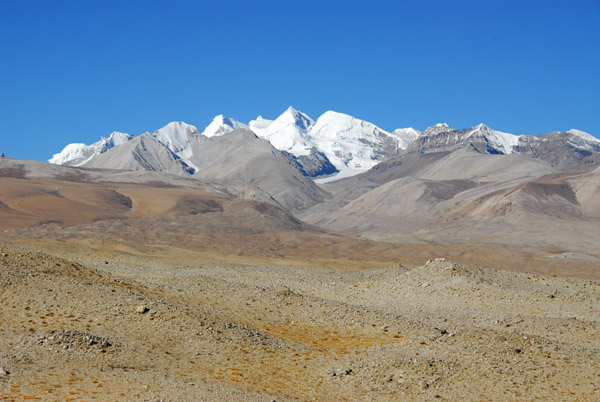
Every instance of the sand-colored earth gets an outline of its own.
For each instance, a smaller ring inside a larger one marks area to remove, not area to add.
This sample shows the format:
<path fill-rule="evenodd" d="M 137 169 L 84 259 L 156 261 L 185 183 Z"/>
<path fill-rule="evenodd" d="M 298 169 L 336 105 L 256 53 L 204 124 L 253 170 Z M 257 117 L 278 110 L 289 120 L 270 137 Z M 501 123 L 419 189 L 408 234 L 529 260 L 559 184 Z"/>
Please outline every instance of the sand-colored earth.
<path fill-rule="evenodd" d="M 20 240 L 18 245 L 5 242 L 0 246 L 0 366 L 10 374 L 0 373 L 0 399 L 5 400 L 129 400 L 134 401 L 257 400 L 407 400 L 597 400 L 600 393 L 600 322 L 600 282 L 476 268 L 471 268 L 441 260 L 410 269 L 398 266 L 364 269 L 270 261 L 266 262 L 164 247 L 90 241 L 52 241 Z M 150 311 L 137 313 L 138 306 L 146 306 Z"/>

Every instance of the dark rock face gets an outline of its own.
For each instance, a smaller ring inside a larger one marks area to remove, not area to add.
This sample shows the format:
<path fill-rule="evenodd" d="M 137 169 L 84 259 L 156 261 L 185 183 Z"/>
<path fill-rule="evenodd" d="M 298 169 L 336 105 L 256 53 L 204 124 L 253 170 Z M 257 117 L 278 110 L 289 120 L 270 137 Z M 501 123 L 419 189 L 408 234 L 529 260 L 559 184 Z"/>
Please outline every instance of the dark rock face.
<path fill-rule="evenodd" d="M 557 132 L 541 135 L 523 135 L 518 137 L 518 143 L 509 150 L 495 140 L 492 130 L 483 125 L 463 130 L 457 130 L 445 125 L 438 125 L 425 130 L 405 152 L 416 152 L 424 154 L 456 150 L 460 148 L 470 148 L 478 153 L 487 154 L 505 154 L 511 152 L 524 154 L 534 158 L 544 160 L 554 167 L 564 172 L 585 172 L 593 170 L 600 165 L 600 143 L 573 132 Z"/>
<path fill-rule="evenodd" d="M 584 147 L 577 143 L 578 137 L 570 133 L 563 133 L 555 132 L 538 136 L 526 135 L 519 137 L 519 143 L 515 150 L 516 152 L 546 161 L 555 167 L 565 172 L 585 172 L 593 170 L 600 165 L 600 146 L 591 143 Z"/>
<path fill-rule="evenodd" d="M 480 153 L 493 154 L 506 154 L 506 150 L 493 143 L 490 139 L 491 129 L 485 125 L 481 125 L 473 128 L 460 130 L 451 128 L 450 126 L 444 124 L 431 127 L 422 133 L 407 150 L 409 152 L 418 152 L 422 154 L 437 152 L 451 151 L 465 147 L 470 147 L 474 150 Z"/>
<path fill-rule="evenodd" d="M 336 173 L 338 170 L 330 161 L 324 153 L 313 148 L 309 155 L 297 156 L 298 157 L 291 156 L 297 164 L 300 170 L 305 176 L 314 177 Z"/>

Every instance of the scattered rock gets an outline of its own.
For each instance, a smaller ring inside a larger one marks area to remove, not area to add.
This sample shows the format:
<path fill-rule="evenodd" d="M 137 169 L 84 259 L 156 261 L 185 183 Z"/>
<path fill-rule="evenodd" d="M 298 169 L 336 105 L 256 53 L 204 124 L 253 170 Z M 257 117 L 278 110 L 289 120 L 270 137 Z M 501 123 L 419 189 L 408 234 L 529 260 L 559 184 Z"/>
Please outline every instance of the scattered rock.
<path fill-rule="evenodd" d="M 516 352 L 517 354 L 522 352 L 522 349 L 520 348 L 515 348 L 514 350 L 515 354 Z"/>
<path fill-rule="evenodd" d="M 10 375 L 10 372 L 7 370 L 1 367 L 0 368 L 0 376 L 6 376 Z"/>
<path fill-rule="evenodd" d="M 139 314 L 143 314 L 149 311 L 149 309 L 148 307 L 144 305 L 141 305 L 136 308 L 136 312 Z"/>
<path fill-rule="evenodd" d="M 84 349 L 88 349 L 92 347 L 103 351 L 112 346 L 113 346 L 114 342 L 106 338 L 85 332 L 77 331 L 70 331 L 62 330 L 60 331 L 53 331 L 41 338 L 40 344 L 42 344 L 51 348 L 56 347 L 61 347 L 66 350 L 71 348 Z"/>
<path fill-rule="evenodd" d="M 420 384 L 420 388 L 423 390 L 427 389 L 428 387 L 429 389 L 429 385 L 426 381 L 422 381 Z"/>

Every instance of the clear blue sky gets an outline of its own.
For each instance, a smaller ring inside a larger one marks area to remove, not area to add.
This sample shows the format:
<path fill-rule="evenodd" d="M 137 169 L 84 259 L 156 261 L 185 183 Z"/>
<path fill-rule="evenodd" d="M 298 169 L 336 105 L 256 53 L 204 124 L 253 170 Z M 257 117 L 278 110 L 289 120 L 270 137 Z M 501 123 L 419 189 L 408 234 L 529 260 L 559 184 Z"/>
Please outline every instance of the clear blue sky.
<path fill-rule="evenodd" d="M 46 160 L 70 142 L 92 143 L 116 130 L 136 135 L 158 129 L 170 121 L 181 120 L 203 129 L 215 115 L 223 113 L 245 123 L 259 114 L 273 119 L 291 105 L 315 118 L 330 109 L 365 119 L 387 130 L 410 126 L 421 129 L 442 121 L 461 129 L 483 122 L 500 131 L 537 134 L 574 127 L 600 137 L 600 1 L 522 1 L 248 1 L 136 1 L 88 0 L 60 1 L 0 0 L 0 150 L 15 158 Z"/>

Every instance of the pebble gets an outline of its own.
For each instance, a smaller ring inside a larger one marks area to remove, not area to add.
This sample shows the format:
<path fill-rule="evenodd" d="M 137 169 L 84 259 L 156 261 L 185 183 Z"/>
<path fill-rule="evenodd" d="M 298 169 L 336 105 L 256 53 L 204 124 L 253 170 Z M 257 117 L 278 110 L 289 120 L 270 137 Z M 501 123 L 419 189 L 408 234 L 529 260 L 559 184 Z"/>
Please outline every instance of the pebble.
<path fill-rule="evenodd" d="M 144 305 L 141 305 L 136 308 L 136 312 L 140 314 L 143 314 L 149 311 L 149 309 L 148 307 Z"/>

